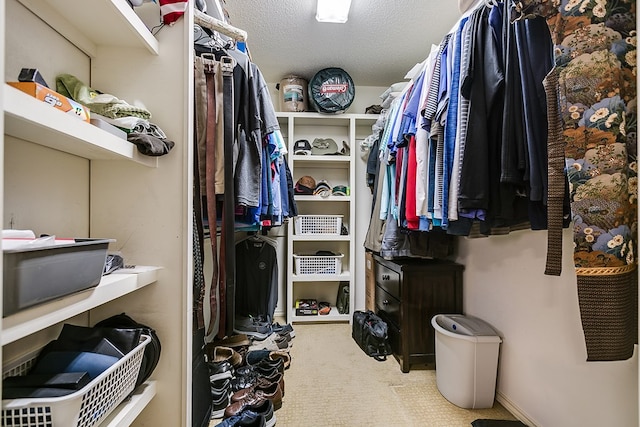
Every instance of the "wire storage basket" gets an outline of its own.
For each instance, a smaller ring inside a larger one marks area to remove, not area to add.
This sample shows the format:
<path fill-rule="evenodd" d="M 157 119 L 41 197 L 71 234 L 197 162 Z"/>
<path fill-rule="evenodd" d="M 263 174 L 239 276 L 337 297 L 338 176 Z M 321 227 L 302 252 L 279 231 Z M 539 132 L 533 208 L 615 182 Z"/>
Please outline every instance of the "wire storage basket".
<path fill-rule="evenodd" d="M 323 234 L 340 235 L 342 223 L 343 215 L 299 215 L 295 217 L 295 234 L 298 235 Z"/>
<path fill-rule="evenodd" d="M 11 427 L 91 427 L 100 423 L 134 390 L 136 381 L 141 367 L 145 347 L 152 339 L 147 335 L 142 335 L 139 344 L 132 350 L 78 391 L 61 397 L 43 398 L 22 398 L 2 400 L 2 409 L 1 414 L 2 426 Z M 32 354 L 28 359 L 17 363 L 6 372 L 4 376 L 21 375 L 25 374 L 34 362 L 38 354 Z"/>
<path fill-rule="evenodd" d="M 332 255 L 301 255 L 295 254 L 293 255 L 295 262 L 295 270 L 297 275 L 324 274 L 341 274 L 342 270 L 342 259 L 345 254 Z"/>

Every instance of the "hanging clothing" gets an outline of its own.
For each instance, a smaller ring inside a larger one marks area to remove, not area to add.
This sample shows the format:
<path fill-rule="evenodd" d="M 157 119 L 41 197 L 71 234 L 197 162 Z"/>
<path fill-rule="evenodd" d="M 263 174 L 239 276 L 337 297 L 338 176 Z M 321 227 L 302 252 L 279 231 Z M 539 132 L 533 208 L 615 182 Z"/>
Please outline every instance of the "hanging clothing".
<path fill-rule="evenodd" d="M 574 254 L 581 319 L 589 361 L 623 360 L 632 357 L 634 345 L 637 341 L 637 285 L 637 159 L 636 16 L 635 1 L 581 3 L 565 2 L 555 7 L 543 1 L 523 1 L 519 12 L 524 16 L 538 15 L 545 18 L 551 31 L 555 52 L 555 67 L 547 77 L 546 84 L 550 93 L 557 87 L 557 104 L 550 106 L 549 111 L 558 111 L 557 115 L 549 116 L 550 129 L 562 129 L 562 134 L 551 132 L 565 146 L 564 153 L 569 183 L 574 230 Z M 557 173 L 551 168 L 549 178 L 558 181 Z M 560 202 L 559 196 L 549 200 L 557 206 Z M 558 144 L 557 140 L 549 141 L 550 150 Z M 555 187 L 555 182 L 550 182 L 549 187 Z"/>
<path fill-rule="evenodd" d="M 277 255 L 275 247 L 260 237 L 250 237 L 237 243 L 235 247 L 236 265 L 236 289 L 235 310 L 237 316 L 264 318 L 272 321 L 278 296 L 278 272 Z"/>

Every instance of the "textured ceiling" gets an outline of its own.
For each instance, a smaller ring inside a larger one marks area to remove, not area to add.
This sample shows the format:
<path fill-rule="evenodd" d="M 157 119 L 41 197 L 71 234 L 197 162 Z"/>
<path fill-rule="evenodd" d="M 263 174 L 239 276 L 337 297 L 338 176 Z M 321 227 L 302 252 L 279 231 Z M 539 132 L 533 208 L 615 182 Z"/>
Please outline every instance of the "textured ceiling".
<path fill-rule="evenodd" d="M 225 0 L 224 4 L 231 24 L 248 32 L 247 42 L 253 63 L 257 64 L 268 82 L 279 82 L 285 75 L 294 74 L 310 80 L 317 71 L 329 67 L 339 67 L 347 71 L 357 85 L 383 87 L 404 79 L 405 74 L 417 63 L 423 61 L 428 54 L 431 44 L 439 44 L 442 38 L 453 26 L 460 15 L 456 0 L 352 0 L 348 22 L 344 24 L 319 23 L 315 19 L 316 0 Z"/>

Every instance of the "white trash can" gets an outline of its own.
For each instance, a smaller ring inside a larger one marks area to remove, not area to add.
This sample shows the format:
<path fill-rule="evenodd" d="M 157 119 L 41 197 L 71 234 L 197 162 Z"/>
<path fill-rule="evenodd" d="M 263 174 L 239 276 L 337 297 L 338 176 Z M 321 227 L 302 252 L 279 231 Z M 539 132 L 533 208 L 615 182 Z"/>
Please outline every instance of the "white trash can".
<path fill-rule="evenodd" d="M 450 402 L 462 408 L 471 409 L 491 408 L 494 404 L 499 346 L 502 340 L 491 326 L 483 320 L 470 316 L 455 314 L 440 314 L 433 317 L 431 321 L 436 333 L 435 337 L 436 359 L 436 378 L 438 390 Z"/>

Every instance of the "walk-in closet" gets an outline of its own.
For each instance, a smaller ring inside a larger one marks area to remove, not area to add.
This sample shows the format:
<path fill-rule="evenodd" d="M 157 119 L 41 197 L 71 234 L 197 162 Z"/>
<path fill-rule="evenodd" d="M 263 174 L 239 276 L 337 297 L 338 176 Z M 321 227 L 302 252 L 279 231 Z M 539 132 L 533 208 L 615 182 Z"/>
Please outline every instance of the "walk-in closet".
<path fill-rule="evenodd" d="M 635 427 L 640 425 L 638 353 L 637 2 L 629 0 L 332 0 L 0 0 L 1 133 L 2 307 L 0 354 L 3 362 L 1 426 L 40 427 L 428 426 L 433 427 Z"/>

